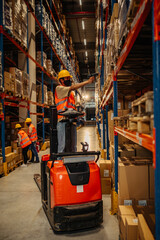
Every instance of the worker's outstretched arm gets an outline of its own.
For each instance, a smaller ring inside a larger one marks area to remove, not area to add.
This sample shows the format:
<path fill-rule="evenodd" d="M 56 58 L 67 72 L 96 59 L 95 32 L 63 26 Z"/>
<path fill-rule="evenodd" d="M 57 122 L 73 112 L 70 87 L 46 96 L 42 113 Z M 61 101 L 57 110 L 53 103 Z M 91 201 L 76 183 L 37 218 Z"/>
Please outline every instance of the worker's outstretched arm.
<path fill-rule="evenodd" d="M 80 88 L 88 84 L 92 84 L 90 83 L 94 82 L 95 79 L 93 75 L 92 77 L 91 77 L 86 81 L 79 83 L 77 83 L 73 85 L 70 87 L 70 91 L 79 89 Z"/>

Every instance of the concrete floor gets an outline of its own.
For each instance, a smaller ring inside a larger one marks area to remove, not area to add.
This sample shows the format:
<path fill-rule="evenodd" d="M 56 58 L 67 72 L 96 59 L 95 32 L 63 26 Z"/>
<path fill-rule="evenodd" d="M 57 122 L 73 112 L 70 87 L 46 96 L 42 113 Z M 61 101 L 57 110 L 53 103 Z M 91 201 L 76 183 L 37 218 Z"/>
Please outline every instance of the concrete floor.
<path fill-rule="evenodd" d="M 29 240 L 27 239 L 34 240 L 61 240 L 69 239 L 80 240 L 80 239 L 91 240 L 97 239 L 104 240 L 119 240 L 119 235 L 118 222 L 116 216 L 112 216 L 109 214 L 110 206 L 110 195 L 103 195 L 104 213 L 104 220 L 102 225 L 98 228 L 77 232 L 65 234 L 54 234 L 51 228 L 44 212 L 42 208 L 41 201 L 41 196 L 36 184 L 33 179 L 33 173 L 40 173 L 40 164 L 28 164 L 27 168 L 20 167 L 15 170 L 5 177 L 0 178 L 0 240 Z M 97 137 L 95 127 L 89 126 L 91 127 L 84 127 L 78 130 L 78 142 L 83 141 L 87 141 L 90 146 L 90 150 L 99 150 Z M 49 153 L 49 149 L 45 150 L 47 151 L 40 152 L 39 156 Z M 80 143 L 78 146 L 78 150 L 82 149 L 81 148 Z"/>

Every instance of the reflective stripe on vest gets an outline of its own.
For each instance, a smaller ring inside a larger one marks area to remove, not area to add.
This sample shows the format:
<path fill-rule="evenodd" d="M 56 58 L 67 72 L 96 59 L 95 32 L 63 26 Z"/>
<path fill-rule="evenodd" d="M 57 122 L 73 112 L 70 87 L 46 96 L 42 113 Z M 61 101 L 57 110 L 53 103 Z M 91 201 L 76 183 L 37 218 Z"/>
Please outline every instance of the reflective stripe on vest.
<path fill-rule="evenodd" d="M 60 99 L 58 98 L 56 90 L 55 91 L 55 102 L 57 110 L 57 114 L 58 113 L 62 112 L 68 109 L 69 108 L 76 109 L 75 103 L 74 92 L 70 92 L 70 93 L 69 97 L 67 97 Z M 58 119 L 64 117 L 59 115 L 58 115 Z"/>
<path fill-rule="evenodd" d="M 34 142 L 37 140 L 37 134 L 36 129 L 32 123 L 31 123 L 29 127 L 33 128 L 32 129 L 32 131 L 33 132 L 29 133 L 29 128 L 28 130 L 28 134 L 31 141 Z"/>
<path fill-rule="evenodd" d="M 21 137 L 21 139 L 20 144 L 22 148 L 24 148 L 31 144 L 31 141 L 28 136 L 27 133 L 22 130 L 21 129 L 18 133 Z"/>

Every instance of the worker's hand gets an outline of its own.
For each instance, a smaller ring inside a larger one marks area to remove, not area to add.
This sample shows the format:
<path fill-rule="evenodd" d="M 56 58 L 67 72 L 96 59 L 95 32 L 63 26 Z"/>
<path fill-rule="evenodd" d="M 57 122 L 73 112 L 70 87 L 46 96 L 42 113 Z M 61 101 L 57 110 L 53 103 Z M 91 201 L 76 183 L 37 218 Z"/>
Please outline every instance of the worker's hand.
<path fill-rule="evenodd" d="M 93 83 L 95 81 L 95 77 L 93 76 L 89 78 L 88 83 L 89 84 Z"/>

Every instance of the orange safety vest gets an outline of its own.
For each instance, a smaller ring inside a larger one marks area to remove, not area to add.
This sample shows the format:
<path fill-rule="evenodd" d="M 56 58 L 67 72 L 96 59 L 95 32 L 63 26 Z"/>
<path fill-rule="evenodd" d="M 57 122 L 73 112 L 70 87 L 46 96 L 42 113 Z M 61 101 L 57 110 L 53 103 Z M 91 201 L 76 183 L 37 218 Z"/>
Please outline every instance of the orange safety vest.
<path fill-rule="evenodd" d="M 56 89 L 55 91 L 55 102 L 57 110 L 57 114 L 58 113 L 65 111 L 69 108 L 76 109 L 75 102 L 74 93 L 72 90 L 69 95 L 70 96 L 68 96 L 64 98 L 59 99 L 57 95 Z M 64 116 L 58 115 L 58 119 L 62 118 Z"/>
<path fill-rule="evenodd" d="M 26 132 L 22 130 L 21 129 L 18 133 L 21 137 L 21 139 L 20 144 L 22 148 L 24 148 L 31 144 L 31 141 L 28 136 Z"/>
<path fill-rule="evenodd" d="M 34 142 L 38 139 L 37 136 L 37 134 L 36 129 L 32 123 L 31 123 L 29 127 L 33 128 L 32 129 L 31 135 L 29 132 L 29 128 L 28 130 L 28 134 L 31 141 Z"/>

